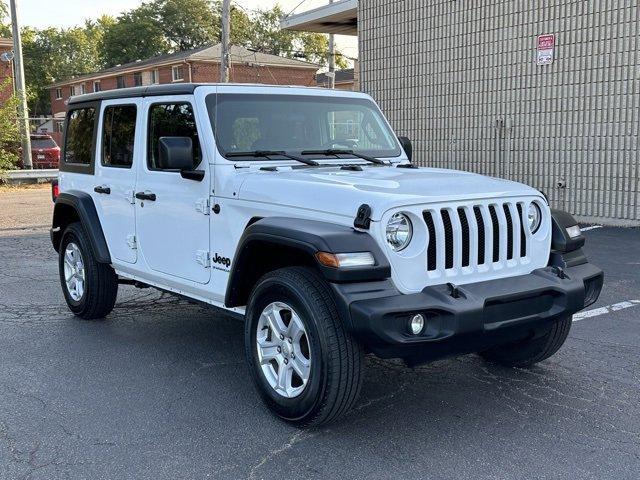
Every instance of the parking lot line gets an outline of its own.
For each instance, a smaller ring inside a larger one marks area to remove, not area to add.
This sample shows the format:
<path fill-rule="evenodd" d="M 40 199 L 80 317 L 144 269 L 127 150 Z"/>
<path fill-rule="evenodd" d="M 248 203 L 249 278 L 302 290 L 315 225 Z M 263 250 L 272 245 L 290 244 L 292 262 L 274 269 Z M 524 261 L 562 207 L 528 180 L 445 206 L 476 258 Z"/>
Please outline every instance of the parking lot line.
<path fill-rule="evenodd" d="M 598 308 L 577 313 L 573 315 L 573 323 L 584 319 L 602 315 L 605 314 L 636 306 L 640 306 L 640 299 L 635 299 L 633 300 L 629 300 Z"/>
<path fill-rule="evenodd" d="M 594 226 L 581 227 L 581 231 L 587 231 L 596 229 L 603 228 L 603 226 L 599 225 L 592 225 Z"/>

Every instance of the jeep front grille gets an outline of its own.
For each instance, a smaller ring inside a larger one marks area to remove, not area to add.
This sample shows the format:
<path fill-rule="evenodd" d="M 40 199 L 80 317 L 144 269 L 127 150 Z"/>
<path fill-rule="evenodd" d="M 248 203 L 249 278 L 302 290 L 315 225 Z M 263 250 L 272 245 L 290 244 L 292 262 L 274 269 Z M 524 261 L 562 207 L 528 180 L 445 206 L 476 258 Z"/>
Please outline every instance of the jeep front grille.
<path fill-rule="evenodd" d="M 439 272 L 458 269 L 470 269 L 477 270 L 492 264 L 502 263 L 507 267 L 519 264 L 527 258 L 527 236 L 525 232 L 524 202 L 501 202 L 458 207 L 424 210 L 423 215 L 429 238 L 426 257 L 427 263 L 426 267 L 428 272 Z"/>

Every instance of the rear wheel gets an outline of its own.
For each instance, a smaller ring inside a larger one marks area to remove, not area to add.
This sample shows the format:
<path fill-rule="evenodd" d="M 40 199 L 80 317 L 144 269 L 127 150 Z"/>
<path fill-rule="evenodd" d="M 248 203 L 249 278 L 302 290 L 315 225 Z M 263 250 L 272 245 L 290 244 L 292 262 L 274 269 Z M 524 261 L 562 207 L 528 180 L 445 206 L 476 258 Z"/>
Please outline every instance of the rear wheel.
<path fill-rule="evenodd" d="M 267 406 L 282 419 L 300 426 L 320 425 L 334 420 L 351 408 L 357 398 L 361 386 L 363 363 L 363 352 L 360 344 L 345 331 L 326 282 L 312 268 L 292 267 L 282 269 L 266 274 L 255 287 L 250 298 L 246 316 L 245 333 L 245 353 L 256 387 Z"/>
<path fill-rule="evenodd" d="M 480 353 L 483 358 L 510 367 L 528 367 L 540 362 L 550 357 L 558 351 L 564 343 L 570 330 L 572 323 L 572 316 L 566 316 L 557 321 L 545 335 L 521 342 L 496 347 Z"/>
<path fill-rule="evenodd" d="M 111 312 L 115 304 L 118 287 L 117 276 L 111 266 L 97 262 L 92 247 L 81 223 L 73 223 L 68 226 L 64 232 L 59 251 L 59 273 L 63 292 L 68 306 L 75 315 L 85 319 L 96 319 L 103 318 Z"/>

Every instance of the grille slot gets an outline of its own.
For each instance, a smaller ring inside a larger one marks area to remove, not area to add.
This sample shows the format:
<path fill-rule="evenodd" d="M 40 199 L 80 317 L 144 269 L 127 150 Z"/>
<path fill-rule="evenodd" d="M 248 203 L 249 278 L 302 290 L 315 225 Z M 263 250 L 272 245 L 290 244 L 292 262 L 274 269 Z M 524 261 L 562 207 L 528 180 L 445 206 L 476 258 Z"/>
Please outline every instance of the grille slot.
<path fill-rule="evenodd" d="M 429 235 L 429 242 L 427 250 L 427 270 L 432 271 L 436 270 L 437 266 L 436 234 L 435 225 L 433 219 L 432 212 L 426 211 L 423 215 L 426 223 Z"/>
<path fill-rule="evenodd" d="M 494 263 L 499 261 L 500 239 L 500 233 L 499 224 L 496 211 L 494 206 L 490 204 L 489 209 L 491 218 L 493 231 L 493 261 Z"/>
<path fill-rule="evenodd" d="M 521 202 L 516 205 L 520 222 L 520 237 L 521 241 L 520 246 L 520 257 L 526 257 L 527 245 L 527 240 L 524 228 L 525 222 L 524 214 L 523 209 L 523 205 Z"/>
<path fill-rule="evenodd" d="M 464 208 L 458 208 L 457 211 L 461 226 L 462 240 L 462 266 L 467 268 L 470 264 L 470 231 L 466 213 Z"/>
<path fill-rule="evenodd" d="M 479 206 L 476 206 L 473 208 L 475 216 L 478 230 L 478 264 L 481 265 L 485 263 L 485 226 L 484 221 L 481 210 Z"/>
<path fill-rule="evenodd" d="M 503 210 L 506 218 L 507 224 L 507 259 L 509 260 L 513 259 L 514 254 L 513 249 L 514 245 L 513 230 L 513 226 L 510 208 L 508 204 L 503 204 Z"/>
<path fill-rule="evenodd" d="M 450 216 L 449 211 L 444 208 L 441 212 L 444 229 L 445 237 L 445 268 L 448 269 L 453 268 L 454 254 L 454 245 L 453 228 Z"/>

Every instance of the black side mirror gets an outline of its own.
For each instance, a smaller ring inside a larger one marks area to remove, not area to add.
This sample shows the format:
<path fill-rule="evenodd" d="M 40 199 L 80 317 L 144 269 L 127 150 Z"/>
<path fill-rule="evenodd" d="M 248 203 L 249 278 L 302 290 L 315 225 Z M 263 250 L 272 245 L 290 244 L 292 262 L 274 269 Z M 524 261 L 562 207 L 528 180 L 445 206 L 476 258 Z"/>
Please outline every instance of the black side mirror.
<path fill-rule="evenodd" d="M 411 140 L 407 137 L 402 136 L 398 137 L 399 141 L 409 160 L 410 161 L 412 161 L 413 153 L 413 149 Z"/>
<path fill-rule="evenodd" d="M 193 146 L 191 137 L 161 137 L 159 140 L 159 146 L 158 167 L 162 169 L 173 170 L 192 170 L 194 161 Z"/>

